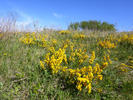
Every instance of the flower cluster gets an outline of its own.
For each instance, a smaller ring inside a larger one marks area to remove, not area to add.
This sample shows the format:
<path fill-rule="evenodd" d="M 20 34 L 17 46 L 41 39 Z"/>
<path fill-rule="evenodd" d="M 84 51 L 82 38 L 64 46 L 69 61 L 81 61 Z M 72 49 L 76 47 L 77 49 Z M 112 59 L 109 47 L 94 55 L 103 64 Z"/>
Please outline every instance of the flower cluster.
<path fill-rule="evenodd" d="M 69 57 L 69 61 L 76 62 L 74 61 L 79 61 L 76 63 L 81 64 L 89 57 L 86 53 L 87 52 L 80 50 L 82 49 L 75 49 L 74 51 L 72 46 L 71 48 L 72 50 L 70 56 Z"/>
<path fill-rule="evenodd" d="M 27 33 L 22 35 L 24 36 L 21 36 L 20 41 L 24 43 L 25 44 L 29 44 L 27 45 L 31 44 L 35 44 L 41 47 L 46 47 L 46 43 L 47 45 L 46 40 L 46 36 L 43 34 L 37 34 L 33 32 L 34 33 Z"/>
<path fill-rule="evenodd" d="M 104 60 L 105 62 L 109 62 L 109 64 L 112 64 L 112 62 L 110 58 L 110 55 L 105 53 L 104 54 Z M 109 49 L 108 51 L 110 52 Z"/>
<path fill-rule="evenodd" d="M 92 64 L 94 62 L 95 58 L 95 51 L 92 51 L 91 58 L 90 56 L 89 63 Z"/>
<path fill-rule="evenodd" d="M 124 34 L 123 36 L 119 38 L 119 42 L 127 42 L 131 44 L 133 44 L 133 34 L 129 34 L 128 36 L 128 34 Z"/>
<path fill-rule="evenodd" d="M 87 36 L 83 34 L 75 34 L 74 33 L 73 38 L 78 39 L 85 39 Z"/>
<path fill-rule="evenodd" d="M 112 48 L 115 48 L 117 46 L 113 43 L 110 42 L 112 41 L 106 40 L 102 41 L 99 41 L 98 44 L 99 45 L 104 48 L 110 48 L 108 49 Z"/>
<path fill-rule="evenodd" d="M 58 32 L 60 33 L 58 34 L 70 34 L 71 32 L 67 30 L 63 30 Z"/>

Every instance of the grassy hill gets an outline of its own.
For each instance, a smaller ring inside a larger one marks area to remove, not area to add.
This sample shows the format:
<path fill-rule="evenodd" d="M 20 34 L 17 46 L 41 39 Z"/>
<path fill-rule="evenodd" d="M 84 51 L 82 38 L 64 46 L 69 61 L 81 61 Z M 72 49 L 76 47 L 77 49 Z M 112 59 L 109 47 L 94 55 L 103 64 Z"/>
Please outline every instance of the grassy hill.
<path fill-rule="evenodd" d="M 69 31 L 51 31 L 53 32 L 19 33 L 12 33 L 8 34 L 4 33 L 0 35 L 0 100 L 14 100 L 18 99 L 27 100 L 63 100 L 133 100 L 133 33 L 119 33 L 95 32 L 87 33 L 89 32 Z"/>

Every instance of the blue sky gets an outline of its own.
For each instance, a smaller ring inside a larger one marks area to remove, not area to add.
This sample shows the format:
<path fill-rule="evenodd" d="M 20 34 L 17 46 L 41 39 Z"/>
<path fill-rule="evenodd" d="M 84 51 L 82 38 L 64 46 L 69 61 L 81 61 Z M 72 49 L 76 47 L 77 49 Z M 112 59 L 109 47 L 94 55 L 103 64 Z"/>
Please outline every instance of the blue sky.
<path fill-rule="evenodd" d="M 60 28 L 66 29 L 69 23 L 71 22 L 87 20 L 91 20 L 106 21 L 110 23 L 115 24 L 117 29 L 120 31 L 127 30 L 125 31 L 132 30 L 133 30 L 133 12 L 132 14 L 133 8 L 133 0 L 0 0 L 0 16 L 2 16 L 8 13 L 9 12 L 14 12 L 18 14 L 19 16 L 17 20 L 18 23 L 27 25 L 27 24 L 31 23 L 36 20 L 40 25 L 45 26 Z"/>

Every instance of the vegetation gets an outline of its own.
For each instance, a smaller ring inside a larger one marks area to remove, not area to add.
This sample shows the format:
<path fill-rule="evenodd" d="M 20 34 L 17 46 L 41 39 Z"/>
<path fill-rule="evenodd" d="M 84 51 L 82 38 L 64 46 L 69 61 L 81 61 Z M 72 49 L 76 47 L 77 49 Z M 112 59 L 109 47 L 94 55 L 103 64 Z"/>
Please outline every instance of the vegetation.
<path fill-rule="evenodd" d="M 133 33 L 114 33 L 110 34 L 103 32 L 97 33 L 97 31 L 89 33 L 82 31 L 73 31 L 63 30 L 61 31 L 53 31 L 48 34 L 47 32 L 30 32 L 26 33 L 24 32 L 20 32 L 8 35 L 4 33 L 0 33 L 0 99 L 5 100 L 24 99 L 28 100 L 29 99 L 50 100 L 86 100 L 90 99 L 99 100 L 132 100 L 133 98 L 133 51 Z"/>
<path fill-rule="evenodd" d="M 86 30 L 86 29 L 88 30 L 92 30 L 95 31 L 93 30 L 98 31 L 115 31 L 116 30 L 114 25 L 112 24 L 106 23 L 108 22 L 103 22 L 92 20 L 88 21 L 84 21 L 72 23 L 68 26 L 68 29 L 75 30 Z"/>

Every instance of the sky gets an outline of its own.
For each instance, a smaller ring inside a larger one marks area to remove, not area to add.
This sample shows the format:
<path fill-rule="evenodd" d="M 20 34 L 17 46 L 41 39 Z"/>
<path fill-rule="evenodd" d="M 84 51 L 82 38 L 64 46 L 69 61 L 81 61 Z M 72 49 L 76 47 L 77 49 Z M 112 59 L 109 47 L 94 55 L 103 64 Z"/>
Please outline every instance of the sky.
<path fill-rule="evenodd" d="M 114 24 L 116 27 L 118 31 L 133 31 L 133 0 L 0 0 L 0 17 L 5 15 L 9 13 L 14 13 L 18 16 L 17 19 L 17 23 L 27 25 L 34 22 L 38 23 L 40 26 L 58 28 L 63 29 L 67 29 L 67 26 L 72 22 L 76 22 L 92 20 L 105 21 L 111 24 Z"/>

